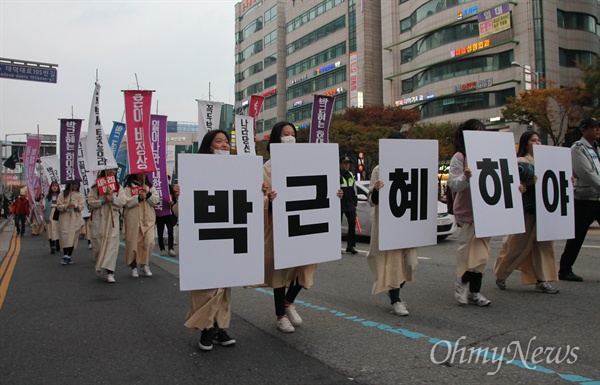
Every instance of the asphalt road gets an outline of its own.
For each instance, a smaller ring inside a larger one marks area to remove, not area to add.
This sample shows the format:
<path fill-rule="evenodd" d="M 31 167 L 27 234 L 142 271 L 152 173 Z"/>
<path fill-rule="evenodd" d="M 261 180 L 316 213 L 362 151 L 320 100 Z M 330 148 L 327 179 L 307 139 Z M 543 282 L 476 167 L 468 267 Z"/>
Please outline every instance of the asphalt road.
<path fill-rule="evenodd" d="M 50 256 L 45 239 L 29 236 L 21 237 L 18 255 L 12 245 L 17 246 L 10 223 L 0 236 L 0 295 L 7 290 L 0 308 L 0 384 L 361 384 L 589 384 L 600 383 L 600 331 L 597 324 L 600 313 L 600 230 L 591 229 L 574 270 L 585 278 L 583 283 L 558 282 L 559 295 L 541 294 L 521 285 L 518 270 L 508 279 L 506 292 L 495 288 L 491 262 L 481 290 L 493 303 L 487 308 L 458 305 L 453 298 L 456 234 L 437 245 L 419 249 L 420 262 L 415 281 L 401 289 L 401 298 L 409 305 L 409 317 L 392 316 L 386 295 L 371 296 L 372 281 L 365 257 L 369 244 L 359 243 L 357 256 L 343 253 L 341 260 L 319 265 L 313 289 L 301 291 L 297 304 L 304 323 L 292 335 L 276 331 L 272 296 L 269 289 L 234 288 L 230 333 L 237 341 L 235 348 L 215 346 L 211 352 L 201 352 L 197 346 L 200 333 L 188 331 L 183 325 L 188 305 L 188 294 L 179 291 L 177 259 L 156 255 L 153 259 L 153 278 L 129 278 L 121 250 L 115 285 L 96 278 L 90 253 L 82 240 L 74 255 L 74 265 L 62 267 L 59 255 Z M 498 254 L 502 238 L 492 238 L 492 262 Z M 555 252 L 559 258 L 564 242 L 556 242 Z M 478 354 L 470 354 L 476 348 L 489 349 Z"/>

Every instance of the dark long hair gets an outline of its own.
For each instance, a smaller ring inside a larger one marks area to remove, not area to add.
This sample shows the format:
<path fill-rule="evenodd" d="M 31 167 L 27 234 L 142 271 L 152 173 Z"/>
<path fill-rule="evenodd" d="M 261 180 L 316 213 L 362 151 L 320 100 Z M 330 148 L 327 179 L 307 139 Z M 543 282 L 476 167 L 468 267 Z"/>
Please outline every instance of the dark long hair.
<path fill-rule="evenodd" d="M 79 187 L 80 186 L 80 182 L 73 182 L 71 183 L 67 183 L 65 186 L 64 194 L 64 198 L 67 198 L 69 195 L 72 189 L 72 184 L 73 184 L 77 183 Z M 80 189 L 76 190 L 79 191 L 79 190 Z"/>
<path fill-rule="evenodd" d="M 471 131 L 484 130 L 485 126 L 482 122 L 476 119 L 469 119 L 460 125 L 457 129 L 455 135 L 455 152 L 459 152 L 466 156 L 466 151 L 463 132 L 466 131 Z"/>
<path fill-rule="evenodd" d="M 133 182 L 137 180 L 137 174 L 129 174 L 125 177 L 123 186 L 126 187 L 131 187 Z M 146 186 L 152 187 L 153 185 L 154 184 L 150 183 L 148 177 L 146 173 L 144 173 L 144 180 L 143 184 L 148 185 Z"/>
<path fill-rule="evenodd" d="M 60 184 L 57 182 L 52 182 L 49 187 L 48 189 L 48 193 L 46 197 L 47 200 L 50 201 L 52 200 L 52 196 L 53 194 L 52 190 L 52 186 L 55 185 L 58 187 L 58 191 L 56 192 L 57 196 L 60 194 Z"/>
<path fill-rule="evenodd" d="M 294 130 L 294 137 L 296 137 L 296 130 L 294 124 L 289 122 L 283 121 L 275 123 L 275 124 L 272 129 L 266 149 L 270 154 L 270 145 L 273 143 L 281 143 L 281 135 L 283 128 L 287 125 L 291 126 Z"/>
<path fill-rule="evenodd" d="M 201 154 L 212 154 L 211 150 L 211 146 L 212 142 L 218 133 L 221 133 L 225 135 L 229 143 L 229 136 L 227 132 L 223 130 L 212 130 L 205 134 L 199 148 L 198 153 Z"/>
<path fill-rule="evenodd" d="M 538 132 L 534 131 L 525 131 L 521 136 L 519 140 L 517 155 L 517 157 L 523 157 L 527 155 L 527 148 L 529 140 L 535 135 L 539 138 L 540 136 Z"/>

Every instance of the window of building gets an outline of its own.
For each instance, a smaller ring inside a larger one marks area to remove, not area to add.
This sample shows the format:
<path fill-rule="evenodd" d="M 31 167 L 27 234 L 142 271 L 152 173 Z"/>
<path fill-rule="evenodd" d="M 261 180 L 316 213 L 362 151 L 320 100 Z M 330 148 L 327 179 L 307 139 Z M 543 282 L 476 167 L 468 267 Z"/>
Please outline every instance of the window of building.
<path fill-rule="evenodd" d="M 236 64 L 240 64 L 241 63 L 245 60 L 257 53 L 262 51 L 263 49 L 263 40 L 261 39 L 251 45 L 236 55 Z"/>
<path fill-rule="evenodd" d="M 249 77 L 253 75 L 262 71 L 263 69 L 263 65 L 262 61 L 252 65 L 243 71 L 235 75 L 236 83 L 240 82 Z"/>
<path fill-rule="evenodd" d="M 561 10 L 557 10 L 557 15 L 558 27 L 566 29 L 572 29 L 585 31 L 589 32 L 596 33 L 596 19 L 592 16 L 588 14 L 581 13 L 567 12 Z"/>
<path fill-rule="evenodd" d="M 277 55 L 276 53 L 269 56 L 264 59 L 264 68 L 266 68 L 276 63 L 277 61 Z"/>
<path fill-rule="evenodd" d="M 256 19 L 249 24 L 241 31 L 237 33 L 236 40 L 236 44 L 240 44 L 250 36 L 256 32 L 262 30 L 263 26 L 263 20 L 262 16 Z"/>
<path fill-rule="evenodd" d="M 567 67 L 576 67 L 578 63 L 585 64 L 592 64 L 596 59 L 597 53 L 592 52 L 588 51 L 570 50 L 559 48 L 559 62 L 560 66 Z"/>
<path fill-rule="evenodd" d="M 313 104 L 312 102 L 300 107 L 291 110 L 287 112 L 286 117 L 287 121 L 294 122 L 309 119 L 312 115 L 312 110 Z M 344 93 L 336 95 L 334 101 L 333 111 L 343 110 L 347 108 L 347 93 Z"/>
<path fill-rule="evenodd" d="M 294 76 L 300 73 L 332 60 L 338 57 L 346 54 L 346 42 L 342 42 L 332 47 L 318 53 L 310 57 L 290 66 L 286 70 L 286 77 L 289 78 Z"/>
<path fill-rule="evenodd" d="M 457 77 L 484 72 L 496 71 L 511 67 L 511 63 L 514 59 L 514 52 L 512 50 L 494 54 L 467 58 L 433 66 L 409 78 L 402 81 L 402 94 L 410 93 L 419 88 L 436 82 Z"/>
<path fill-rule="evenodd" d="M 263 1 L 257 1 L 254 3 L 249 7 L 244 10 L 243 9 L 243 14 L 238 18 L 238 22 L 240 22 L 247 16 L 251 15 L 252 12 L 257 9 L 263 5 Z"/>
<path fill-rule="evenodd" d="M 271 130 L 273 126 L 277 123 L 277 118 L 271 118 L 273 119 L 268 119 L 264 121 L 264 126 L 265 130 Z"/>
<path fill-rule="evenodd" d="M 310 9 L 299 16 L 295 18 L 291 21 L 287 23 L 286 28 L 287 33 L 291 32 L 305 24 L 329 10 L 343 3 L 345 0 L 325 0 Z"/>
<path fill-rule="evenodd" d="M 277 7 L 276 5 L 272 7 L 264 13 L 264 24 L 266 24 L 273 20 L 277 17 Z"/>
<path fill-rule="evenodd" d="M 421 113 L 421 118 L 424 119 L 461 112 L 470 111 L 500 107 L 506 105 L 506 101 L 508 97 L 515 96 L 515 88 L 509 88 L 509 89 L 491 92 L 476 93 L 444 98 L 437 100 L 425 103 L 417 107 Z"/>
<path fill-rule="evenodd" d="M 239 101 L 244 99 L 263 90 L 263 83 L 262 81 L 252 85 L 241 91 L 236 92 L 235 97 L 236 101 Z"/>
<path fill-rule="evenodd" d="M 277 76 L 275 75 L 269 77 L 264 80 L 264 89 L 268 88 L 272 86 L 276 85 L 277 81 Z"/>
<path fill-rule="evenodd" d="M 451 26 L 431 33 L 418 40 L 411 46 L 401 51 L 401 63 L 409 62 L 419 55 L 436 48 L 458 41 L 470 38 L 474 38 L 479 36 L 479 30 L 477 21 L 475 21 Z"/>
<path fill-rule="evenodd" d="M 277 104 L 277 99 L 276 95 L 271 95 L 273 96 L 266 97 L 264 100 L 263 106 L 263 110 L 266 110 L 275 107 Z"/>
<path fill-rule="evenodd" d="M 408 17 L 400 21 L 400 27 L 401 33 L 408 31 L 418 23 L 430 16 L 456 6 L 474 1 L 475 0 L 430 0 L 421 6 Z M 400 0 L 400 4 L 406 1 Z"/>
<path fill-rule="evenodd" d="M 349 0 L 348 22 L 349 26 L 348 31 L 348 36 L 349 52 L 355 52 L 357 48 L 356 29 L 356 0 Z"/>
<path fill-rule="evenodd" d="M 346 66 L 343 66 L 338 69 L 330 71 L 306 81 L 299 83 L 288 88 L 286 92 L 286 97 L 288 101 L 302 96 L 311 94 L 316 92 L 316 91 L 328 88 L 334 88 L 335 85 L 342 83 L 346 81 Z"/>
<path fill-rule="evenodd" d="M 274 30 L 268 34 L 264 37 L 264 47 L 266 47 L 270 45 L 276 41 L 277 39 L 277 30 Z"/>
<path fill-rule="evenodd" d="M 341 16 L 333 21 L 311 32 L 297 40 L 286 46 L 287 56 L 326 37 L 346 27 L 346 23 L 345 16 Z"/>

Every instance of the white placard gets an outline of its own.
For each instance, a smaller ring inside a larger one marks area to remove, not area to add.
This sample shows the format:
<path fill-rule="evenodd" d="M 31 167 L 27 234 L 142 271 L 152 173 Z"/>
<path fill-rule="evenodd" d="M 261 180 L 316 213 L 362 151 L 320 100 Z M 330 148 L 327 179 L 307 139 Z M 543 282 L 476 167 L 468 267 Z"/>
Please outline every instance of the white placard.
<path fill-rule="evenodd" d="M 270 144 L 272 188 L 278 194 L 273 203 L 273 212 L 275 269 L 280 269 L 341 259 L 340 247 L 341 225 L 340 217 L 341 213 L 340 200 L 336 194 L 340 187 L 339 180 L 338 144 Z"/>
<path fill-rule="evenodd" d="M 234 121 L 236 133 L 236 143 L 237 155 L 249 155 L 253 156 L 257 153 L 255 152 L 254 131 L 254 119 L 248 116 L 236 115 Z"/>
<path fill-rule="evenodd" d="M 206 289 L 259 284 L 264 283 L 264 220 L 262 182 L 262 157 L 244 157 L 197 154 L 178 154 L 180 194 L 179 203 L 180 290 Z"/>
<path fill-rule="evenodd" d="M 379 250 L 389 250 L 432 245 L 437 243 L 437 181 L 438 159 L 438 142 L 434 140 L 415 140 L 381 139 L 379 143 L 380 171 L 379 178 L 385 184 L 379 193 Z"/>
<path fill-rule="evenodd" d="M 570 149 L 558 147 L 535 145 L 533 149 L 535 161 L 535 173 L 538 177 L 535 185 L 536 207 L 537 240 L 542 241 L 575 238 L 574 225 L 574 194 L 571 180 L 572 172 L 572 165 Z"/>
<path fill-rule="evenodd" d="M 518 233 L 523 233 L 525 229 L 522 199 L 518 187 L 520 183 L 515 151 L 514 137 L 513 133 L 476 131 L 463 131 L 466 149 L 466 165 L 470 168 L 472 175 L 470 181 L 476 237 L 478 238 Z"/>

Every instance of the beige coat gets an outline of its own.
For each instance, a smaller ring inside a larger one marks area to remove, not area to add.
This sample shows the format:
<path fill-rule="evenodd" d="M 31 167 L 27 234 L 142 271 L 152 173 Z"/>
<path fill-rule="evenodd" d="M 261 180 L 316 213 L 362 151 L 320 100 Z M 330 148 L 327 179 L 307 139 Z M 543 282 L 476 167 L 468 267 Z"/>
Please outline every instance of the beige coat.
<path fill-rule="evenodd" d="M 196 290 L 190 291 L 190 308 L 187 314 L 185 326 L 190 329 L 203 329 L 212 328 L 216 322 L 219 328 L 228 328 L 230 324 L 231 314 L 231 288 L 219 288 L 217 289 Z"/>
<path fill-rule="evenodd" d="M 267 194 L 264 199 L 264 243 L 265 265 L 265 283 L 272 288 L 277 288 L 284 287 L 297 280 L 304 288 L 309 289 L 313 284 L 313 279 L 317 266 L 316 264 L 307 265 L 284 269 L 275 270 L 274 265 L 273 227 L 273 221 L 272 212 L 269 208 L 270 204 L 268 194 L 272 191 L 271 178 L 271 161 L 269 160 L 263 165 L 263 181 L 267 182 Z"/>
<path fill-rule="evenodd" d="M 151 254 L 155 244 L 155 225 L 156 217 L 154 207 L 159 201 L 159 197 L 156 189 L 152 186 L 150 190 L 151 195 L 149 199 L 140 202 L 137 195 L 132 195 L 130 186 L 125 188 L 126 202 L 124 212 L 124 228 L 126 236 L 126 263 L 129 267 L 134 261 L 139 265 L 145 265 L 149 264 Z"/>
<path fill-rule="evenodd" d="M 114 272 L 116 264 L 119 248 L 119 210 L 125 206 L 126 198 L 124 188 L 120 186 L 119 191 L 112 194 L 113 198 L 112 203 L 107 200 L 105 196 L 99 196 L 97 186 L 92 186 L 89 191 L 88 202 L 90 209 L 93 210 L 93 218 L 91 221 L 91 237 L 93 237 L 96 249 L 94 249 L 94 256 L 96 264 L 96 270 L 106 269 Z"/>
<path fill-rule="evenodd" d="M 57 205 L 56 203 L 52 203 L 48 222 L 46 222 L 46 228 L 49 241 L 50 240 L 58 240 L 59 238 L 59 233 L 58 222 L 53 220 L 52 219 Z"/>
<path fill-rule="evenodd" d="M 379 166 L 376 166 L 372 173 L 369 189 L 369 204 L 374 207 L 374 211 L 371 232 L 371 239 L 369 251 L 367 255 L 367 260 L 373 276 L 374 282 L 372 289 L 372 294 L 376 294 L 399 288 L 404 281 L 413 281 L 413 273 L 417 266 L 418 260 L 417 249 L 413 248 L 390 250 L 383 251 L 379 250 L 378 239 L 379 215 L 379 205 L 375 205 L 371 199 L 375 184 L 379 179 Z"/>
<path fill-rule="evenodd" d="M 495 263 L 494 271 L 497 279 L 501 279 L 506 280 L 511 273 L 516 269 L 521 269 L 521 280 L 523 285 L 535 284 L 539 281 L 558 281 L 558 276 L 555 257 L 553 247 L 553 241 L 547 241 L 537 242 L 536 216 L 525 212 L 525 233 L 505 235 L 502 249 Z M 534 164 L 533 156 L 519 157 L 517 162 L 526 162 Z M 534 186 L 530 186 L 527 188 L 534 188 Z"/>
<path fill-rule="evenodd" d="M 63 191 L 58 195 L 57 208 L 61 213 L 59 217 L 58 223 L 60 244 L 62 248 L 69 247 L 74 247 L 76 248 L 80 230 L 84 222 L 82 216 L 81 211 L 84 207 L 85 201 L 83 194 L 77 191 L 71 191 L 68 197 L 65 199 Z M 70 208 L 66 207 L 70 202 L 75 203 L 76 207 Z"/>

